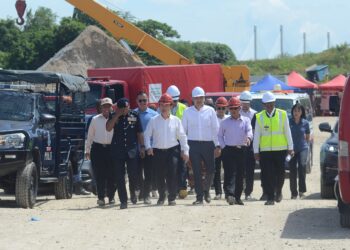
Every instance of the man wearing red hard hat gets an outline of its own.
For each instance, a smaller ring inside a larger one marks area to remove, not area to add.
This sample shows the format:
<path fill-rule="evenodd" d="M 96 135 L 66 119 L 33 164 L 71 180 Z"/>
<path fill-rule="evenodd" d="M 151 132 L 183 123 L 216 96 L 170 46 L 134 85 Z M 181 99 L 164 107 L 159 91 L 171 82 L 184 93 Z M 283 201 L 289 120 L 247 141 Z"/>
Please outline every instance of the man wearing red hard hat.
<path fill-rule="evenodd" d="M 224 169 L 224 189 L 227 202 L 231 205 L 235 204 L 244 205 L 241 199 L 241 195 L 243 190 L 243 177 L 246 164 L 246 151 L 252 140 L 253 136 L 251 122 L 249 118 L 240 115 L 241 104 L 239 99 L 236 97 L 232 97 L 229 101 L 228 105 L 231 116 L 220 123 L 218 137 L 222 153 Z"/>
<path fill-rule="evenodd" d="M 168 205 L 172 206 L 176 204 L 175 200 L 177 191 L 177 175 L 178 161 L 181 155 L 182 159 L 187 162 L 189 158 L 189 147 L 187 143 L 187 137 L 183 127 L 179 118 L 171 114 L 171 111 L 173 100 L 169 94 L 165 93 L 161 97 L 159 101 L 160 114 L 151 118 L 144 134 L 146 151 L 148 155 L 152 155 L 153 166 L 156 173 L 157 186 L 159 194 L 159 199 L 157 203 L 159 205 L 163 205 L 165 200 L 165 192 L 167 189 L 169 193 L 168 198 Z M 181 147 L 181 153 L 179 149 L 179 143 Z"/>
<path fill-rule="evenodd" d="M 215 195 L 214 200 L 220 200 L 222 195 L 221 178 L 222 157 L 223 156 L 218 156 L 220 157 L 215 158 L 215 168 L 214 185 L 216 197 Z M 229 116 L 226 114 L 228 103 L 227 99 L 224 97 L 220 97 L 216 100 L 215 105 L 218 122 L 220 123 Z"/>

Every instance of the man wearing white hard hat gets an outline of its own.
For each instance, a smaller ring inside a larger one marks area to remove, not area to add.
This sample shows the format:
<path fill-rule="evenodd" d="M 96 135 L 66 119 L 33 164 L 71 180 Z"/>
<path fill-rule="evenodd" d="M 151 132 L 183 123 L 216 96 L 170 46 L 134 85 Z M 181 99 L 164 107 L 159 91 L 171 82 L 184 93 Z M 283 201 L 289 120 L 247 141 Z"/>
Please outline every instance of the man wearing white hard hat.
<path fill-rule="evenodd" d="M 184 112 L 187 107 L 186 105 L 179 102 L 180 97 L 181 93 L 177 86 L 173 85 L 169 86 L 166 92 L 168 94 L 172 97 L 173 102 L 172 105 L 171 114 L 177 117 L 181 120 Z M 185 194 L 185 196 L 183 197 L 179 195 L 180 198 L 184 198 L 187 196 L 187 184 L 186 180 L 187 174 L 185 162 L 180 158 L 179 157 L 178 164 L 178 172 L 177 170 L 178 178 L 178 182 L 179 194 Z M 180 191 L 183 190 L 182 192 Z"/>
<path fill-rule="evenodd" d="M 192 91 L 193 106 L 185 110 L 182 121 L 186 133 L 188 137 L 188 142 L 190 149 L 189 154 L 194 174 L 195 186 L 195 190 L 197 195 L 196 200 L 192 205 L 199 205 L 203 204 L 203 196 L 207 203 L 210 203 L 211 199 L 209 192 L 213 179 L 215 171 L 215 157 L 220 156 L 221 151 L 218 139 L 219 122 L 218 121 L 215 110 L 211 107 L 204 105 L 205 97 L 205 91 L 200 87 L 195 87 Z M 201 169 L 202 162 L 204 162 L 206 171 L 204 178 L 204 184 Z"/>
<path fill-rule="evenodd" d="M 245 177 L 245 181 L 246 183 L 244 193 L 245 191 L 245 200 L 250 200 L 252 199 L 251 195 L 253 190 L 254 183 L 254 179 L 255 161 L 253 149 L 253 144 L 250 144 L 247 150 L 246 156 L 247 162 L 246 161 Z M 253 123 L 253 118 L 257 112 L 253 109 L 252 109 L 250 104 L 252 100 L 252 96 L 250 92 L 248 91 L 244 91 L 240 94 L 239 98 L 241 103 L 240 115 L 249 118 L 252 123 Z M 252 127 L 254 127 L 254 124 L 252 124 Z M 255 118 L 254 121 L 255 123 Z"/>
<path fill-rule="evenodd" d="M 274 107 L 276 99 L 273 93 L 267 91 L 263 96 L 262 101 L 264 105 L 265 109 L 256 115 L 256 120 L 253 145 L 255 159 L 260 161 L 261 170 L 264 171 L 265 185 L 267 196 L 267 200 L 265 205 L 273 205 L 277 202 L 281 202 L 282 198 L 282 190 L 284 182 L 285 170 L 284 166 L 287 154 L 292 155 L 294 154 L 293 149 L 293 143 L 288 118 L 286 111 Z"/>

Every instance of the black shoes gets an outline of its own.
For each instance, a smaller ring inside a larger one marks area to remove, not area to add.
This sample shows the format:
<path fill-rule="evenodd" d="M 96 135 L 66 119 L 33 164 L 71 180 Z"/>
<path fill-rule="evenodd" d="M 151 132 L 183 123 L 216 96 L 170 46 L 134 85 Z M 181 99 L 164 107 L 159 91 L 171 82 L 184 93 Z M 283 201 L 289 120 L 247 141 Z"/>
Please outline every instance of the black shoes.
<path fill-rule="evenodd" d="M 74 194 L 77 195 L 90 195 L 91 193 L 86 190 L 82 185 L 81 183 L 76 183 L 74 186 Z"/>
<path fill-rule="evenodd" d="M 217 194 L 214 198 L 214 200 L 221 200 L 221 196 L 223 196 L 221 194 Z"/>
<path fill-rule="evenodd" d="M 203 200 L 197 200 L 192 203 L 194 205 L 203 205 Z"/>
<path fill-rule="evenodd" d="M 267 201 L 268 197 L 267 198 L 267 194 L 263 193 L 260 199 L 260 201 Z"/>
<path fill-rule="evenodd" d="M 112 198 L 110 200 L 109 198 L 109 203 L 110 205 L 115 204 L 115 200 L 116 199 Z"/>
<path fill-rule="evenodd" d="M 228 204 L 230 205 L 234 205 L 234 200 L 233 196 L 228 196 L 227 199 Z"/>
<path fill-rule="evenodd" d="M 120 209 L 127 209 L 127 202 L 124 203 L 124 202 L 120 204 Z"/>
<path fill-rule="evenodd" d="M 241 199 L 235 199 L 235 204 L 240 205 L 244 205 L 244 204 Z"/>
<path fill-rule="evenodd" d="M 149 197 L 146 197 L 144 200 L 144 204 L 148 205 L 152 204 L 152 203 Z"/>
<path fill-rule="evenodd" d="M 204 198 L 207 203 L 210 203 L 211 201 L 211 197 L 209 191 L 205 191 L 204 194 Z"/>
<path fill-rule="evenodd" d="M 160 205 L 158 206 L 163 205 L 164 205 L 164 199 L 160 199 L 157 201 L 157 205 Z"/>
<path fill-rule="evenodd" d="M 276 194 L 275 201 L 279 203 L 280 202 L 282 201 L 283 197 L 281 193 L 277 193 L 279 194 Z"/>
<path fill-rule="evenodd" d="M 97 202 L 98 206 L 102 207 L 105 206 L 105 201 L 101 199 L 97 200 Z"/>
<path fill-rule="evenodd" d="M 292 195 L 291 198 L 292 200 L 296 200 L 297 199 L 297 195 Z"/>
<path fill-rule="evenodd" d="M 133 195 L 131 195 L 130 201 L 135 205 L 137 202 L 137 198 L 135 194 Z"/>
<path fill-rule="evenodd" d="M 175 200 L 171 200 L 173 201 L 168 201 L 168 205 L 171 206 L 175 206 L 176 204 Z"/>
<path fill-rule="evenodd" d="M 265 205 L 275 205 L 275 202 L 272 200 L 267 200 L 265 203 Z"/>

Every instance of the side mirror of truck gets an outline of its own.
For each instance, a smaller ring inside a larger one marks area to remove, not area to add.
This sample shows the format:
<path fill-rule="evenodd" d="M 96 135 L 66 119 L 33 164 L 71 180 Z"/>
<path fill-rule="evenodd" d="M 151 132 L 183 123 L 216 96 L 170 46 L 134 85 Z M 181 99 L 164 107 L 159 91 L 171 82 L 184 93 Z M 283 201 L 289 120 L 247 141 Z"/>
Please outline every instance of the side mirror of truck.
<path fill-rule="evenodd" d="M 56 117 L 50 114 L 41 114 L 40 117 L 40 123 L 43 124 L 55 123 L 56 121 Z"/>
<path fill-rule="evenodd" d="M 320 123 L 319 126 L 319 130 L 323 132 L 333 132 L 333 131 L 329 123 L 327 122 L 323 122 L 325 123 Z"/>
<path fill-rule="evenodd" d="M 109 97 L 112 101 L 114 104 L 116 100 L 115 95 L 116 97 L 115 92 L 115 90 L 113 89 L 108 89 L 107 92 L 107 97 Z"/>

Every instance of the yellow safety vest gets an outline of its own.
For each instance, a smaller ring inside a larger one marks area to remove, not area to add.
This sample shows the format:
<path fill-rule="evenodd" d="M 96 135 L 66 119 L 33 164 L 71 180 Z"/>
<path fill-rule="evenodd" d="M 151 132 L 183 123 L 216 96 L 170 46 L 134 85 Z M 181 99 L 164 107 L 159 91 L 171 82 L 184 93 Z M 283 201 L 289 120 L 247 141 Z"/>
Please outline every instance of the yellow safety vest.
<path fill-rule="evenodd" d="M 284 125 L 286 118 L 287 120 L 287 115 L 286 111 L 280 109 L 276 109 L 274 116 L 270 118 L 267 114 L 265 110 L 262 111 L 256 115 L 256 120 L 260 128 L 260 142 L 259 146 L 261 151 L 280 151 L 288 149 L 288 142 L 284 132 Z"/>
<path fill-rule="evenodd" d="M 186 105 L 179 102 L 178 102 L 177 106 L 176 115 L 180 120 L 182 119 L 183 115 L 184 112 L 187 107 Z"/>

